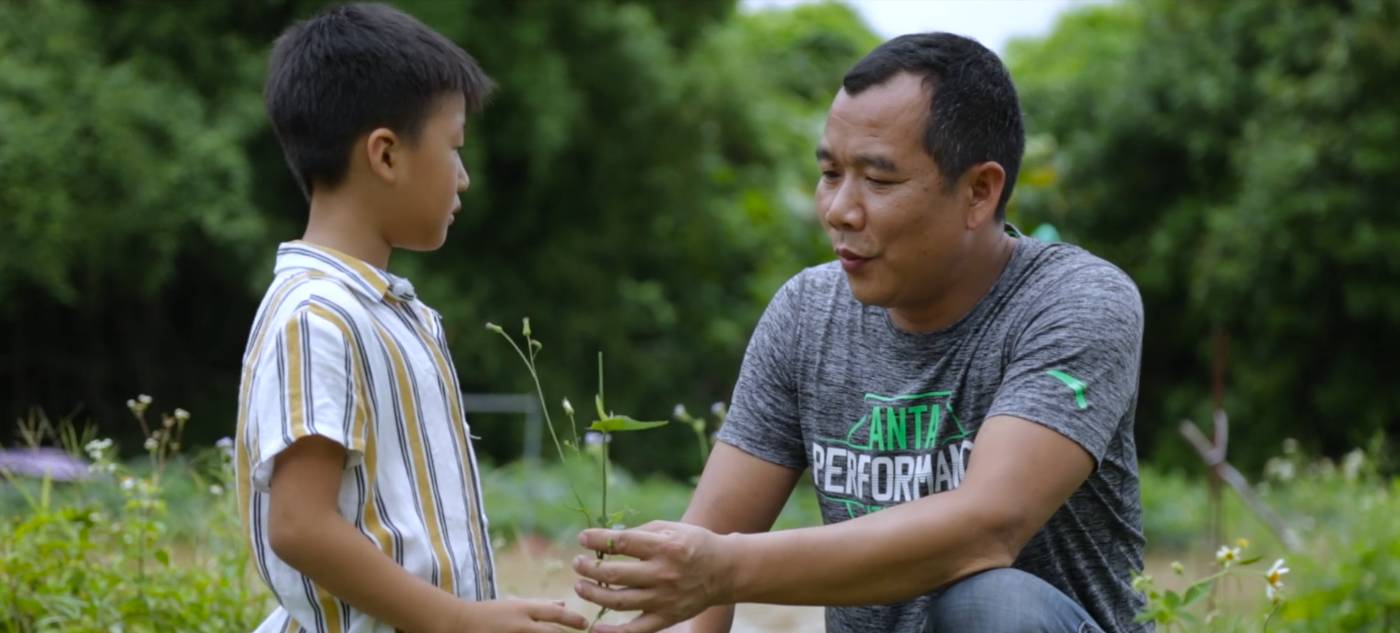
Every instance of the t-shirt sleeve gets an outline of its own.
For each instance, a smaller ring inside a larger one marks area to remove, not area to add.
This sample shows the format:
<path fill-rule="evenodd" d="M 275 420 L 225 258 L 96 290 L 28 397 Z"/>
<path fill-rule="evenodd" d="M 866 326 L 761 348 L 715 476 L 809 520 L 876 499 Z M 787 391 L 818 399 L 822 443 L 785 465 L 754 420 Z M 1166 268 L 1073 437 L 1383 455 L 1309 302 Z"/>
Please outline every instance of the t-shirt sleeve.
<path fill-rule="evenodd" d="M 277 335 L 262 352 L 257 362 L 252 422 L 256 452 L 252 466 L 252 479 L 255 489 L 265 492 L 269 489 L 275 458 L 300 438 L 314 435 L 324 437 L 344 447 L 348 454 L 346 468 L 354 467 L 362 461 L 371 423 L 365 377 L 347 324 L 334 314 L 300 310 L 290 316 Z"/>
<path fill-rule="evenodd" d="M 1029 321 L 1014 340 L 1002 382 L 987 416 L 1008 415 L 1041 424 L 1078 443 L 1099 463 L 1126 413 L 1136 404 L 1143 328 L 1143 312 L 1139 292 L 1128 277 L 1111 266 L 1101 265 L 1077 269 L 1064 277 L 1037 299 Z"/>
<path fill-rule="evenodd" d="M 806 468 L 798 405 L 797 376 L 797 341 L 799 333 L 801 275 L 788 281 L 777 293 L 764 312 L 749 342 L 732 398 L 730 410 L 717 436 L 718 440 L 771 463 L 795 469 Z"/>

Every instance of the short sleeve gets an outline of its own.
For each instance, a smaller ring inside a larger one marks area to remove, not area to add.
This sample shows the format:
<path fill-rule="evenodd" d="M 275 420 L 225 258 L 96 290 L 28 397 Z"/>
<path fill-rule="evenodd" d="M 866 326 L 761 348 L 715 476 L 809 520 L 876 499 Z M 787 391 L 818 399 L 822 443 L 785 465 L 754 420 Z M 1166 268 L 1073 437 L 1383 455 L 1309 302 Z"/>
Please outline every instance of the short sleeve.
<path fill-rule="evenodd" d="M 1140 295 L 1128 276 L 1107 264 L 1079 268 L 1060 279 L 1037 299 L 1028 323 L 1015 337 L 1002 381 L 987 416 L 1013 416 L 1046 426 L 1081 445 L 1098 465 L 1124 418 L 1136 404 L 1143 328 L 1143 313 Z"/>
<path fill-rule="evenodd" d="M 801 469 L 807 466 L 800 428 L 797 391 L 797 341 L 799 329 L 801 276 L 786 283 L 770 302 L 750 339 L 733 395 L 730 410 L 718 435 L 718 439 L 765 461 L 794 469 Z"/>
<path fill-rule="evenodd" d="M 314 435 L 324 437 L 344 447 L 348 452 L 347 469 L 362 462 L 371 423 L 365 375 L 348 325 L 336 314 L 313 309 L 294 312 L 258 358 L 254 388 L 252 426 L 256 434 L 256 453 L 252 470 L 253 486 L 260 491 L 268 491 L 275 458 L 300 438 Z"/>

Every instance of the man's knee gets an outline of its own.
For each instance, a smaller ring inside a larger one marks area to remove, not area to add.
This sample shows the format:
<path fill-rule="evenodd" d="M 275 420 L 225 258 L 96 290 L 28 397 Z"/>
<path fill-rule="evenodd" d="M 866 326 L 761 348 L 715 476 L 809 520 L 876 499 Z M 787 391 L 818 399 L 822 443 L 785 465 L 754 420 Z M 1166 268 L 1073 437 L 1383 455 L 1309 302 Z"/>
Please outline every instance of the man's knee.
<path fill-rule="evenodd" d="M 1018 569 L 1002 568 L 985 571 L 963 579 L 935 595 L 930 604 L 926 633 L 1080 633 L 1084 631 L 1099 631 L 1085 611 L 1070 598 L 1038 577 Z"/>

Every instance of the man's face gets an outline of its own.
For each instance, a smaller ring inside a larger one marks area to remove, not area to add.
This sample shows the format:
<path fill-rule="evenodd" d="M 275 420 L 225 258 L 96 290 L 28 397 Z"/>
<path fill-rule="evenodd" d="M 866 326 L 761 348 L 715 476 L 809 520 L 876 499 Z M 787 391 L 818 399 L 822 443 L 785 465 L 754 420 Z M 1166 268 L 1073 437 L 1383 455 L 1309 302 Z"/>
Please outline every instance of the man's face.
<path fill-rule="evenodd" d="M 459 152 L 464 143 L 465 103 L 462 95 L 448 95 L 441 99 L 420 130 L 415 143 L 410 143 L 403 155 L 405 178 L 399 183 L 396 208 L 391 210 L 393 217 L 389 218 L 390 242 L 396 246 L 413 250 L 435 250 L 445 242 L 448 227 L 461 206 L 459 194 L 467 190 L 470 181 Z"/>
<path fill-rule="evenodd" d="M 862 303 L 894 309 L 917 309 L 937 302 L 951 284 L 968 243 L 965 217 L 956 189 L 947 194 L 936 165 L 922 145 L 930 108 L 929 93 L 920 77 L 902 72 L 853 96 L 842 90 L 833 101 L 817 156 L 821 175 L 815 194 L 817 212 L 847 275 L 854 295 Z"/>

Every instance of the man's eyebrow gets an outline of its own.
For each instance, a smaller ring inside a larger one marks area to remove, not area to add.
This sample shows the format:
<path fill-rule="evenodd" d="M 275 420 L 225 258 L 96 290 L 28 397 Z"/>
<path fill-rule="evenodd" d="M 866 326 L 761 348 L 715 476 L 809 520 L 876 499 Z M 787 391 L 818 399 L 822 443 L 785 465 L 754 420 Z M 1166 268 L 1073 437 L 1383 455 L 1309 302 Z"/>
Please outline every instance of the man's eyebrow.
<path fill-rule="evenodd" d="M 871 168 L 882 171 L 893 172 L 898 170 L 893 161 L 881 155 L 869 154 L 858 154 L 855 158 L 854 162 L 856 166 Z M 815 149 L 815 155 L 818 161 L 826 161 L 835 162 L 834 157 L 830 151 L 822 147 Z"/>

